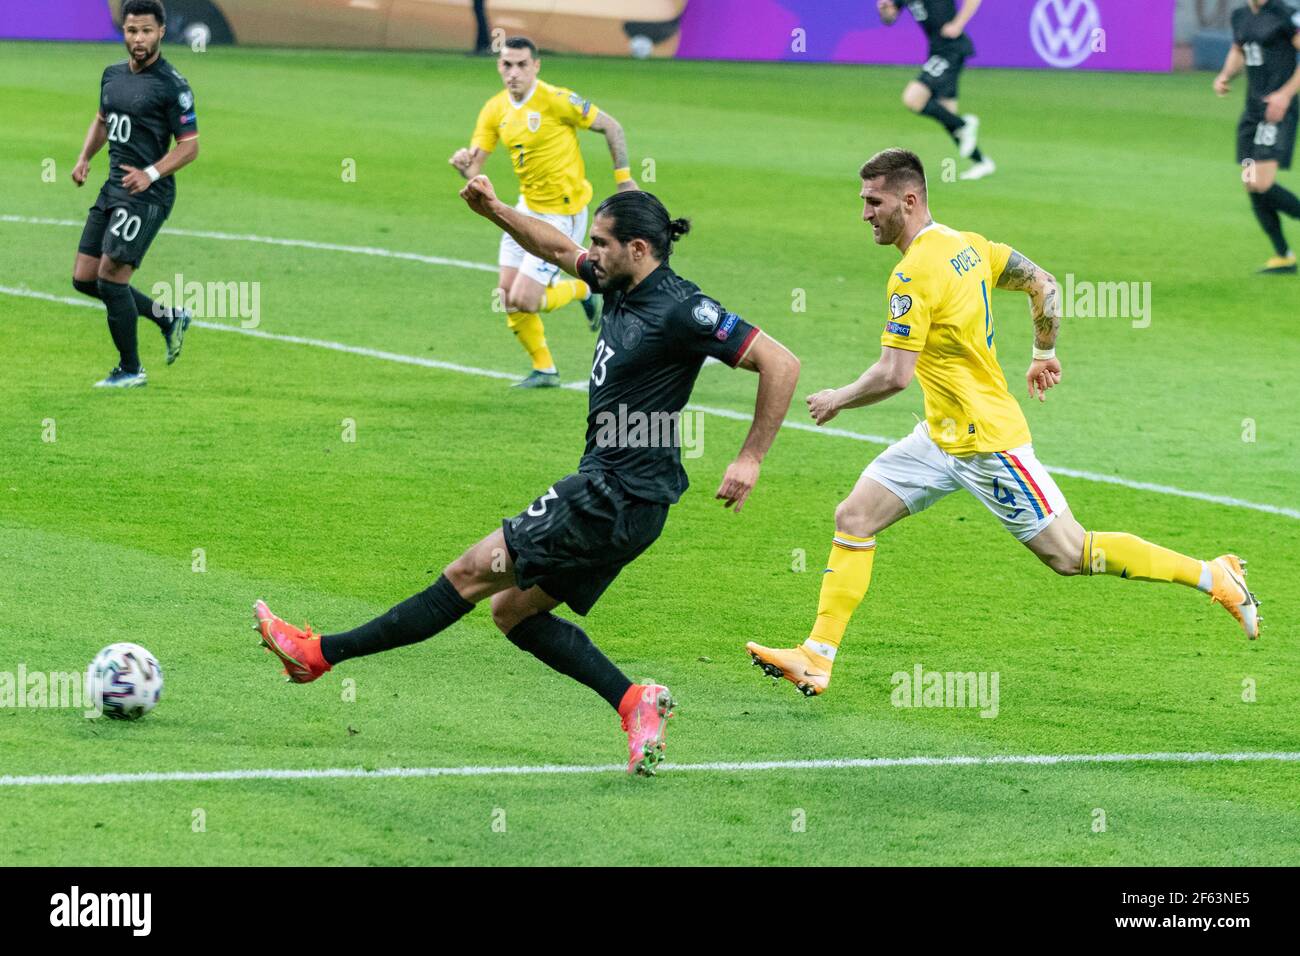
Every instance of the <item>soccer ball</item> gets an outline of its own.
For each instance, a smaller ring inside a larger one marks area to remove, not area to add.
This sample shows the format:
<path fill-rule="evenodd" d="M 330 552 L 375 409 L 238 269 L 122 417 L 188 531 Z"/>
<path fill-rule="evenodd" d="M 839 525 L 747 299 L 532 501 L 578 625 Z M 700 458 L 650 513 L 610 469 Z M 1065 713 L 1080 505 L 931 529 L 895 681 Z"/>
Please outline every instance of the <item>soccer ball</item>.
<path fill-rule="evenodd" d="M 134 643 L 122 642 L 107 646 L 98 653 L 87 669 L 85 686 L 88 704 L 113 719 L 135 720 L 153 710 L 161 696 L 163 685 L 163 672 L 156 658 L 148 650 Z"/>
<path fill-rule="evenodd" d="M 647 59 L 653 52 L 653 41 L 647 36 L 638 34 L 630 38 L 629 46 L 631 55 L 635 58 L 640 59 Z"/>

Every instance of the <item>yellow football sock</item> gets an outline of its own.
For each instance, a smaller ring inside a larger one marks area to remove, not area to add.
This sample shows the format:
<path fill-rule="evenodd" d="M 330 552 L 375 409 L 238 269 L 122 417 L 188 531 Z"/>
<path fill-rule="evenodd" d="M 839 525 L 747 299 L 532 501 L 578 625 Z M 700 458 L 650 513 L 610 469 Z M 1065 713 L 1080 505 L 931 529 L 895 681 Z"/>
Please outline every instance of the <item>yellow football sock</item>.
<path fill-rule="evenodd" d="M 822 580 L 817 617 L 810 636 L 803 645 L 805 650 L 825 660 L 828 666 L 834 659 L 851 616 L 867 592 L 871 577 L 875 544 L 874 537 L 860 537 L 837 530 Z"/>
<path fill-rule="evenodd" d="M 1080 566 L 1081 574 L 1106 574 L 1130 579 L 1179 583 L 1193 587 L 1209 586 L 1209 566 L 1201 561 L 1153 544 L 1128 533 L 1118 532 L 1086 532 Z"/>
<path fill-rule="evenodd" d="M 590 291 L 588 285 L 582 280 L 574 279 L 559 282 L 545 289 L 545 298 L 539 312 L 548 313 L 567 305 L 575 299 L 586 299 Z"/>
<path fill-rule="evenodd" d="M 536 313 L 520 312 L 512 312 L 507 315 L 508 326 L 530 356 L 534 370 L 555 371 L 554 361 L 546 342 L 543 323 Z"/>

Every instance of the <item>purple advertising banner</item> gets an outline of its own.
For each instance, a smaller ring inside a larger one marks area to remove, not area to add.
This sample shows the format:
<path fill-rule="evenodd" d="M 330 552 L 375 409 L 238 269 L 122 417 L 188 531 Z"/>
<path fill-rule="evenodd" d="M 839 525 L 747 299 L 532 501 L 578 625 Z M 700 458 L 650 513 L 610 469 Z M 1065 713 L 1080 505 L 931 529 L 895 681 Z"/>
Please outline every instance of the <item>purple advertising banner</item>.
<path fill-rule="evenodd" d="M 107 0 L 40 0 L 40 2 L 5 4 L 5 15 L 0 20 L 0 38 L 9 39 L 98 41 L 120 39 L 120 33 L 116 30 Z"/>
<path fill-rule="evenodd" d="M 921 64 L 927 56 L 926 39 L 904 0 L 898 0 L 900 15 L 893 27 L 884 27 L 873 0 L 689 0 L 681 22 L 680 58 L 804 61 L 885 64 Z M 1175 0 L 985 0 L 966 30 L 977 51 L 969 63 L 976 66 L 1115 71 L 1170 71 L 1172 63 Z"/>

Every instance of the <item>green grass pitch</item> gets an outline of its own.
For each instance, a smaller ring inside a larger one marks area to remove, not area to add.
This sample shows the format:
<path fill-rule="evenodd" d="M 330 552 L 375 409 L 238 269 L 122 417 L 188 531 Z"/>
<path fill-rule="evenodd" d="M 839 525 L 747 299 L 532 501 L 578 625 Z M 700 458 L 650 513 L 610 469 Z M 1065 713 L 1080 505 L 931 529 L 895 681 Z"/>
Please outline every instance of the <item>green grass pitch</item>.
<path fill-rule="evenodd" d="M 339 768 L 607 765 L 626 757 L 616 718 L 593 694 L 519 653 L 494 630 L 484 608 L 428 643 L 347 664 L 312 686 L 285 685 L 249 630 L 253 599 L 328 631 L 354 625 L 428 584 L 448 561 L 575 466 L 583 444 L 584 395 L 570 391 L 519 394 L 498 379 L 198 328 L 170 369 L 155 329 L 139 324 L 148 389 L 107 395 L 88 387 L 114 363 L 102 312 L 0 293 L 0 671 L 79 671 L 103 644 L 138 640 L 161 658 L 168 682 L 159 710 L 138 724 L 87 721 L 68 709 L 0 708 L 0 775 Z M 935 218 L 1012 244 L 1064 279 L 1152 283 L 1149 327 L 1124 318 L 1066 318 L 1060 343 L 1066 378 L 1041 407 L 1022 396 L 1032 330 L 1023 298 L 999 292 L 993 302 L 1000 355 L 1045 463 L 1289 509 L 1296 508 L 1297 282 L 1252 275 L 1268 252 L 1239 184 L 1231 146 L 1239 102 L 1214 99 L 1207 78 L 973 71 L 965 78 L 963 108 L 979 112 L 997 176 L 975 184 L 944 181 L 951 143 L 897 101 L 910 70 L 545 58 L 543 78 L 580 90 L 626 125 L 636 168 L 653 159 L 655 192 L 696 223 L 673 266 L 795 350 L 804 368 L 791 420 L 804 420 L 802 395 L 850 380 L 875 359 L 894 250 L 873 247 L 856 197 L 858 164 L 886 144 L 915 147 L 931 166 Z M 972 500 L 958 495 L 881 535 L 871 591 L 852 623 L 830 693 L 811 702 L 749 666 L 744 641 L 795 644 L 811 623 L 835 506 L 880 445 L 784 429 L 743 514 L 728 514 L 711 497 L 747 426 L 712 415 L 684 497 L 658 543 L 624 573 L 583 625 L 628 674 L 669 683 L 681 703 L 668 735 L 670 763 L 881 757 L 1300 751 L 1300 654 L 1294 638 L 1300 523 L 1292 516 L 1065 476 L 1058 482 L 1085 526 L 1128 531 L 1203 558 L 1231 550 L 1246 556 L 1268 623 L 1254 644 L 1204 596 L 1168 585 L 1053 577 Z M 1294 763 L 1147 763 L 665 771 L 651 781 L 617 774 L 262 780 L 0 787 L 0 864 L 1219 864 L 1300 864 L 1300 789 Z M 495 263 L 497 233 L 462 207 L 446 157 L 467 140 L 480 104 L 500 86 L 491 62 L 456 56 L 169 49 L 196 91 L 203 153 L 181 176 L 171 228 L 309 240 Z M 163 233 L 135 281 L 143 289 L 172 278 L 261 284 L 261 330 L 522 375 L 527 363 L 490 303 L 489 272 L 390 258 Z M 0 61 L 0 216 L 81 221 L 107 168 L 104 152 L 80 192 L 67 179 L 114 47 L 8 44 Z M 0 220 L 0 286 L 68 297 L 78 227 Z M 923 668 L 1000 674 L 1000 711 L 892 707 L 890 674 Z M 593 342 L 576 305 L 545 320 L 565 380 L 585 381 Z M 916 386 L 883 406 L 841 414 L 836 427 L 901 437 L 922 406 Z M 709 365 L 693 400 L 742 413 L 752 409 L 755 377 Z M 582 137 L 597 196 L 612 189 L 608 157 L 598 136 Z M 487 167 L 504 194 L 514 190 L 504 158 Z"/>

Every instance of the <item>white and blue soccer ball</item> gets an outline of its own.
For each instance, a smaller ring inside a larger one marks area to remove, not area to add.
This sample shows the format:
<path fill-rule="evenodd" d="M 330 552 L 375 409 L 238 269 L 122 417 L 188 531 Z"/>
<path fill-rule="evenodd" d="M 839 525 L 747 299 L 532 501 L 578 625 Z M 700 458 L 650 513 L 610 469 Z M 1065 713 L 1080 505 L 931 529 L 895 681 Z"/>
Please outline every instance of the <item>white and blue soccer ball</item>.
<path fill-rule="evenodd" d="M 107 646 L 98 653 L 87 669 L 85 687 L 88 705 L 113 719 L 134 720 L 146 715 L 155 708 L 160 699 L 163 687 L 163 671 L 156 657 L 140 645 L 128 642 L 121 642 Z"/>
<path fill-rule="evenodd" d="M 631 55 L 635 58 L 640 59 L 646 59 L 652 55 L 654 46 L 653 41 L 647 36 L 638 34 L 630 38 L 629 47 Z"/>

